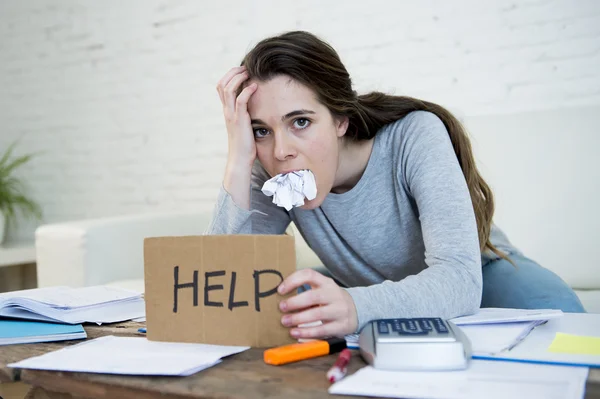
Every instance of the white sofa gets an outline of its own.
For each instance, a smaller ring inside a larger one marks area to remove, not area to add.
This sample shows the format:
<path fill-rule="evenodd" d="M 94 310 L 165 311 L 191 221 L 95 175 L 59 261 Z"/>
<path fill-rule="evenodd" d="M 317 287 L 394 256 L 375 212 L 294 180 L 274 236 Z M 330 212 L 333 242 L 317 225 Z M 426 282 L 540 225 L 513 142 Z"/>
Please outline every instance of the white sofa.
<path fill-rule="evenodd" d="M 464 121 L 471 135 L 480 170 L 495 192 L 497 205 L 495 221 L 508 235 L 512 242 L 529 256 L 559 275 L 574 288 L 589 312 L 600 313 L 600 274 L 596 253 L 600 224 L 600 211 L 596 205 L 600 192 L 600 167 L 596 153 L 600 145 L 600 105 L 570 109 L 547 110 L 517 114 L 470 117 Z M 210 215 L 198 213 L 165 213 L 126 216 L 52 224 L 39 227 L 36 233 L 38 284 L 44 286 L 63 284 L 77 286 L 110 283 L 143 291 L 143 237 L 155 236 L 202 234 L 209 221 Z M 312 267 L 322 264 L 295 231 L 298 268 Z"/>

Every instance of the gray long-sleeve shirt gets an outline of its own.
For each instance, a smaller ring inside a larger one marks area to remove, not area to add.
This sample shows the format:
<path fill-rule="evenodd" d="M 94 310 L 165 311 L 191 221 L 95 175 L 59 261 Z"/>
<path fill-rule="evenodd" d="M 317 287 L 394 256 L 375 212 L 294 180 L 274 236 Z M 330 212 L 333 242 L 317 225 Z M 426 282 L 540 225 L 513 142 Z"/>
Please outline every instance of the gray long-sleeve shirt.
<path fill-rule="evenodd" d="M 482 262 L 494 258 L 495 254 L 480 253 L 475 216 L 467 186 L 445 127 L 438 117 L 429 112 L 417 111 L 384 127 L 376 134 L 371 155 L 363 175 L 353 188 L 342 194 L 329 193 L 321 206 L 313 210 L 294 208 L 288 212 L 272 203 L 272 199 L 261 192 L 262 185 L 270 177 L 257 161 L 252 172 L 251 211 L 236 206 L 229 194 L 222 188 L 216 205 L 213 220 L 206 234 L 282 234 L 292 220 L 308 244 L 335 278 L 347 287 L 357 309 L 359 330 L 370 320 L 382 318 L 435 316 L 449 318 L 472 313 L 480 306 L 482 290 Z M 501 250 L 508 253 L 518 252 L 495 225 L 490 239 Z"/>

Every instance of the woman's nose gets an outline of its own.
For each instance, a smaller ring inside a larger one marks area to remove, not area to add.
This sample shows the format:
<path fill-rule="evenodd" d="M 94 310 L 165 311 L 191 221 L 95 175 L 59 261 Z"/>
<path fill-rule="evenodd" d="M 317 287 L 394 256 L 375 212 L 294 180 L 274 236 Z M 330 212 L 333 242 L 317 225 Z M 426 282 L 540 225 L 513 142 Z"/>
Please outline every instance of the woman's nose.
<path fill-rule="evenodd" d="M 285 136 L 285 133 L 280 135 L 276 136 L 275 140 L 274 155 L 278 160 L 283 161 L 295 157 L 297 152 L 293 144 L 290 139 Z"/>

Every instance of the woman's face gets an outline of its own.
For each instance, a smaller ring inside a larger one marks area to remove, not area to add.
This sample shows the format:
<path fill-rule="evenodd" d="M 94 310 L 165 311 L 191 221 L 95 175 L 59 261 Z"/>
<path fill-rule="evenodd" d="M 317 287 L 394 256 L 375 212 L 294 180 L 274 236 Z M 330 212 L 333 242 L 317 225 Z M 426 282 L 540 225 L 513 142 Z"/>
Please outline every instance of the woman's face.
<path fill-rule="evenodd" d="M 258 158 L 265 169 L 272 176 L 298 170 L 309 169 L 314 173 L 317 189 L 317 197 L 310 201 L 306 200 L 303 209 L 313 209 L 319 206 L 333 187 L 338 166 L 340 139 L 346 132 L 348 120 L 339 121 L 333 117 L 327 108 L 317 101 L 315 93 L 305 86 L 284 75 L 279 75 L 266 82 L 257 82 L 258 86 L 248 103 L 248 109 L 252 122 Z"/>

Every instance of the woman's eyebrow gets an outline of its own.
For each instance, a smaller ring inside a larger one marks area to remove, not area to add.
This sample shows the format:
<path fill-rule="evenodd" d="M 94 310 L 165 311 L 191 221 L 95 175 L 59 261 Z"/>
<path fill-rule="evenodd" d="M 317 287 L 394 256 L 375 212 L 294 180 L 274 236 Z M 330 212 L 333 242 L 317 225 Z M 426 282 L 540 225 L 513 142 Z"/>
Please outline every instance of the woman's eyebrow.
<path fill-rule="evenodd" d="M 316 112 L 309 110 L 303 109 L 299 109 L 301 110 L 295 110 L 288 113 L 281 118 L 282 122 L 292 117 L 307 114 L 316 114 Z M 251 122 L 253 124 L 258 124 L 267 125 L 260 119 L 252 119 Z"/>

